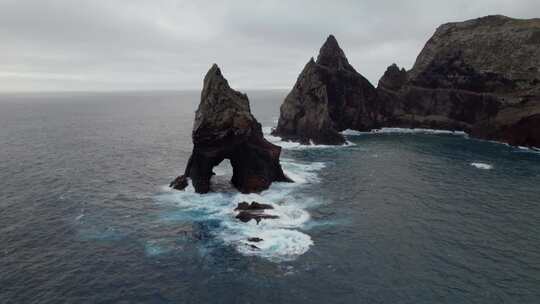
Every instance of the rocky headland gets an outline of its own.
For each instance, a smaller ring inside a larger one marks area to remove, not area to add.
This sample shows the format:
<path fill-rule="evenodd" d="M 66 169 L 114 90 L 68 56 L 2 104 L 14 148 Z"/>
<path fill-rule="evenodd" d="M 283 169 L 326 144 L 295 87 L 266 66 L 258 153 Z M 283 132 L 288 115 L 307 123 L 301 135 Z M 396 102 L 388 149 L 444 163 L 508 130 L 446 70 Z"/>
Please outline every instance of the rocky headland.
<path fill-rule="evenodd" d="M 244 193 L 260 192 L 266 189 L 275 181 L 292 182 L 284 173 L 279 162 L 281 148 L 264 139 L 261 125 L 257 121 L 251 112 L 248 97 L 244 94 L 232 89 L 222 74 L 218 66 L 214 64 L 205 76 L 200 104 L 196 112 L 192 133 L 193 149 L 184 173 L 171 182 L 170 186 L 181 191 L 188 186 L 188 179 L 190 179 L 197 193 L 208 193 L 211 189 L 211 178 L 214 174 L 212 169 L 226 159 L 230 160 L 233 171 L 231 182 L 240 191 Z"/>
<path fill-rule="evenodd" d="M 316 61 L 310 60 L 282 105 L 278 125 L 273 133 L 286 140 L 322 144 L 341 144 L 345 141 L 339 132 L 345 129 L 364 131 L 384 127 L 424 128 L 465 131 L 473 137 L 504 142 L 518 146 L 540 147 L 540 19 L 521 20 L 500 16 L 488 16 L 468 21 L 445 24 L 439 27 L 418 56 L 412 69 L 408 71 L 394 64 L 389 67 L 375 88 L 350 65 L 334 37 L 330 36 L 324 44 Z"/>

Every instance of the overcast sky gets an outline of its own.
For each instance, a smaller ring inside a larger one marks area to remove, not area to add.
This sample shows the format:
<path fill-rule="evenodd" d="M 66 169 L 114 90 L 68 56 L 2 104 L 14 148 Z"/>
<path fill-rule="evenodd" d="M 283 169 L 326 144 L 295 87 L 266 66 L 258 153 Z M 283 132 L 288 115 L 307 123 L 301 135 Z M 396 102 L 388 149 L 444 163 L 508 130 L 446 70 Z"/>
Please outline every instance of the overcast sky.
<path fill-rule="evenodd" d="M 96 0 L 0 0 L 0 91 L 121 90 L 200 89 L 204 75 L 213 62 L 218 63 L 233 87 L 244 89 L 290 88 L 304 65 L 311 56 L 316 56 L 321 45 L 329 34 L 334 34 L 354 67 L 374 84 L 392 62 L 410 69 L 422 47 L 440 24 L 452 21 L 460 21 L 490 14 L 500 14 L 522 18 L 540 17 L 540 0 L 435 0 L 401 1 L 391 0 L 337 1 L 275 1 L 253 0 L 244 1 Z"/>

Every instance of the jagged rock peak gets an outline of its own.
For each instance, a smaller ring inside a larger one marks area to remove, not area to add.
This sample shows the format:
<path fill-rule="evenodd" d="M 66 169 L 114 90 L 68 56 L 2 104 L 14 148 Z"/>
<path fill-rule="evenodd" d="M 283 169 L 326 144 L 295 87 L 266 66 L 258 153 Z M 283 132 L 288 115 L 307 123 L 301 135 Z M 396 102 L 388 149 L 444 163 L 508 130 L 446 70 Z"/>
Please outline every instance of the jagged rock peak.
<path fill-rule="evenodd" d="M 204 79 L 203 89 L 201 93 L 201 101 L 196 112 L 192 136 L 195 143 L 206 141 L 216 144 L 227 135 L 227 132 L 218 132 L 218 130 L 222 131 L 227 130 L 248 136 L 251 131 L 252 127 L 255 120 L 250 111 L 249 101 L 246 95 L 231 88 L 226 80 L 217 64 L 214 64 L 207 73 Z"/>
<path fill-rule="evenodd" d="M 204 78 L 204 87 L 207 87 L 210 83 L 217 82 L 223 83 L 227 85 L 228 87 L 228 82 L 223 76 L 221 70 L 218 65 L 214 63 L 208 71 Z"/>
<path fill-rule="evenodd" d="M 191 180 L 196 192 L 203 193 L 211 191 L 211 179 L 214 174 L 212 169 L 226 159 L 230 161 L 233 171 L 231 182 L 239 190 L 244 193 L 260 192 L 266 189 L 275 181 L 290 182 L 289 178 L 285 176 L 279 162 L 281 148 L 270 143 L 264 139 L 262 128 L 250 111 L 249 102 L 247 95 L 234 90 L 229 85 L 218 66 L 214 64 L 205 76 L 200 104 L 196 112 L 192 135 L 194 148 L 183 174 L 170 183 L 170 187 L 181 190 L 188 186 L 188 180 Z"/>
<path fill-rule="evenodd" d="M 387 70 L 388 71 L 396 72 L 400 71 L 400 69 L 398 65 L 395 63 L 394 63 L 388 67 Z M 401 70 L 404 70 L 403 67 Z"/>
<path fill-rule="evenodd" d="M 277 128 L 272 132 L 283 139 L 308 144 L 343 145 L 346 141 L 340 131 L 347 129 L 364 130 L 376 122 L 376 103 L 377 93 L 374 87 L 350 65 L 343 51 L 334 36 L 330 35 L 321 48 L 316 62 L 311 58 L 298 77 L 295 85 L 285 99 L 280 109 L 280 116 Z"/>
<path fill-rule="evenodd" d="M 324 51 L 329 50 L 333 52 L 334 51 L 342 51 L 336 38 L 332 35 L 333 34 L 329 35 L 321 48 L 321 53 Z"/>
<path fill-rule="evenodd" d="M 333 35 L 329 35 L 325 42 L 322 46 L 319 52 L 316 63 L 325 66 L 329 68 L 354 70 L 352 66 L 349 63 L 344 52 L 339 45 L 336 39 Z"/>
<path fill-rule="evenodd" d="M 378 88 L 382 88 L 395 91 L 399 90 L 407 81 L 407 71 L 403 68 L 400 69 L 394 62 L 392 65 L 388 67 L 386 71 L 380 80 L 379 79 Z"/>
<path fill-rule="evenodd" d="M 232 93 L 236 97 L 246 97 L 246 102 L 241 103 L 248 108 L 245 110 L 249 110 L 249 103 L 246 95 L 240 92 L 233 90 L 229 85 L 228 81 L 223 75 L 218 65 L 214 63 L 211 67 L 207 73 L 204 78 L 203 88 L 201 96 L 203 97 L 201 101 L 205 101 L 209 94 L 217 91 L 222 92 Z"/>

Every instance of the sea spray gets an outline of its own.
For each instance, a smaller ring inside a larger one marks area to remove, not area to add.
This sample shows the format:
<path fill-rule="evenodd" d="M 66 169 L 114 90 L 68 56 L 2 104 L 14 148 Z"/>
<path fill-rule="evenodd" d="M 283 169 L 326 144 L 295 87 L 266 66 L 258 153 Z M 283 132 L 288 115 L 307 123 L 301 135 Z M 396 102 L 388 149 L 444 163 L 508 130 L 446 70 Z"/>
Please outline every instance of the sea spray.
<path fill-rule="evenodd" d="M 174 205 L 186 214 L 185 218 L 195 222 L 218 221 L 219 225 L 211 231 L 211 235 L 225 244 L 234 247 L 239 253 L 249 256 L 258 256 L 274 262 L 290 261 L 307 252 L 314 243 L 310 236 L 305 232 L 307 224 L 311 219 L 308 209 L 320 203 L 317 199 L 297 193 L 302 187 L 320 182 L 317 172 L 324 168 L 324 163 L 318 162 L 298 162 L 291 159 L 282 159 L 282 165 L 287 175 L 293 179 L 296 183 L 274 183 L 269 189 L 258 194 L 244 194 L 237 192 L 234 188 L 221 185 L 227 183 L 229 169 L 227 164 L 216 167 L 216 180 L 221 191 L 204 194 L 197 194 L 191 184 L 185 191 L 171 190 L 164 186 L 162 192 L 156 197 L 156 201 L 163 204 Z M 273 209 L 267 210 L 266 213 L 278 216 L 278 219 L 264 220 L 257 224 L 255 221 L 244 223 L 236 219 L 234 210 L 238 203 L 244 201 L 254 201 L 272 205 Z"/>
<path fill-rule="evenodd" d="M 309 144 L 302 144 L 298 142 L 290 141 L 283 140 L 281 137 L 275 136 L 271 134 L 273 128 L 269 127 L 263 127 L 263 131 L 265 139 L 274 144 L 279 146 L 284 149 L 289 150 L 296 150 L 319 149 L 334 149 L 338 147 L 348 147 L 356 145 L 350 141 L 346 141 L 343 145 L 339 146 L 333 145 L 322 145 L 314 144 L 311 140 Z"/>

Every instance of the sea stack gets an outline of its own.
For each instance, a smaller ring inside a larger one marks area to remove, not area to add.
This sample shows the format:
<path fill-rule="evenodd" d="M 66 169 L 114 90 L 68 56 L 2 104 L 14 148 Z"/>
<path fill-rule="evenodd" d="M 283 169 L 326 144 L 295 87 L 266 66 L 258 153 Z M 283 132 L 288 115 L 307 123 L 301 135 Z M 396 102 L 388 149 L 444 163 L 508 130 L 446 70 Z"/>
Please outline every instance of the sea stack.
<path fill-rule="evenodd" d="M 214 64 L 205 76 L 200 104 L 196 112 L 192 133 L 193 151 L 183 175 L 176 178 L 169 186 L 182 191 L 188 184 L 190 178 L 197 193 L 208 193 L 211 189 L 210 179 L 214 174 L 212 169 L 226 159 L 230 160 L 233 169 L 232 184 L 240 191 L 244 193 L 260 192 L 268 188 L 274 181 L 292 182 L 284 173 L 279 162 L 281 148 L 266 141 L 263 136 L 262 128 L 250 111 L 250 104 L 247 96 L 230 88 L 228 82 L 223 76 L 218 66 Z"/>
<path fill-rule="evenodd" d="M 305 144 L 317 144 L 340 145 L 345 143 L 345 139 L 339 132 L 346 129 L 367 130 L 376 125 L 378 112 L 376 102 L 377 96 L 376 89 L 350 65 L 344 53 L 334 36 L 330 35 L 321 48 L 316 62 L 312 57 L 308 62 L 299 76 L 295 85 L 282 104 L 277 128 L 273 131 L 273 135 L 278 136 L 286 140 L 295 141 Z"/>
<path fill-rule="evenodd" d="M 392 64 L 379 82 L 377 90 L 383 126 L 392 127 L 416 127 L 467 131 L 472 137 L 501 141 L 520 146 L 540 146 L 540 19 L 521 20 L 498 15 L 460 22 L 448 23 L 439 27 L 418 56 L 412 69 L 407 72 Z"/>

